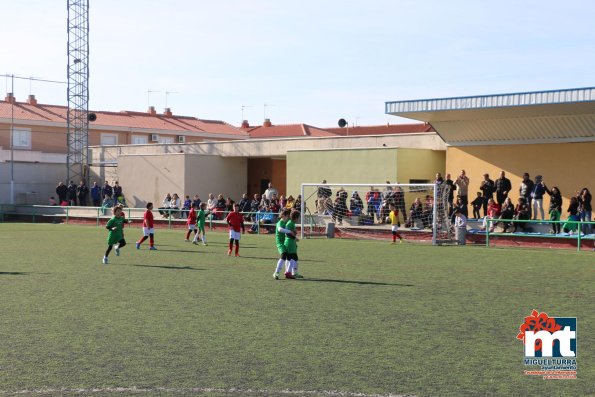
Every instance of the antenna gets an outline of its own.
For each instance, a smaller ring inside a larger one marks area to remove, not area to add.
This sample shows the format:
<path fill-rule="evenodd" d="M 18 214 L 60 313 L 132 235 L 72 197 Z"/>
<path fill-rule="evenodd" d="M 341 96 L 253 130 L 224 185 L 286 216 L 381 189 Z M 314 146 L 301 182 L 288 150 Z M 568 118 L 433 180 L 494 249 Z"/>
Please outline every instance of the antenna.
<path fill-rule="evenodd" d="M 241 123 L 243 123 L 244 119 L 244 110 L 245 108 L 254 107 L 251 105 L 241 105 L 242 114 Z"/>
<path fill-rule="evenodd" d="M 267 107 L 275 106 L 276 105 L 264 103 L 263 108 L 263 119 L 266 119 L 267 118 L 266 111 Z"/>
<path fill-rule="evenodd" d="M 169 91 L 166 90 L 165 93 L 165 106 L 167 109 L 168 105 L 168 95 L 171 94 L 176 94 L 179 92 Z"/>
<path fill-rule="evenodd" d="M 150 94 L 153 93 L 159 93 L 162 91 L 157 91 L 149 89 L 147 91 L 147 103 L 148 101 L 147 106 L 149 107 L 151 106 L 150 101 Z"/>

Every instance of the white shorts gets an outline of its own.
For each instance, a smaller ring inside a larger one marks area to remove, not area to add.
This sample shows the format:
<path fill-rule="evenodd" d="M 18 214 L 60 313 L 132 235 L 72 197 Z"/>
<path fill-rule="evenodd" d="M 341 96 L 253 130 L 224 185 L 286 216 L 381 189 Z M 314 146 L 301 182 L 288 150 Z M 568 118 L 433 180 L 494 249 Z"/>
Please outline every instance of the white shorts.
<path fill-rule="evenodd" d="M 196 224 L 189 224 L 188 226 L 188 230 L 193 231 L 196 229 Z"/>
<path fill-rule="evenodd" d="M 154 234 L 154 228 L 151 228 L 143 227 L 143 232 L 144 236 L 149 236 L 150 234 Z"/>
<path fill-rule="evenodd" d="M 398 226 L 396 225 L 392 225 L 391 229 L 393 232 L 398 231 Z"/>
<path fill-rule="evenodd" d="M 231 230 L 230 231 L 229 233 L 230 239 L 237 240 L 239 241 L 241 237 L 241 234 L 242 233 Z"/>

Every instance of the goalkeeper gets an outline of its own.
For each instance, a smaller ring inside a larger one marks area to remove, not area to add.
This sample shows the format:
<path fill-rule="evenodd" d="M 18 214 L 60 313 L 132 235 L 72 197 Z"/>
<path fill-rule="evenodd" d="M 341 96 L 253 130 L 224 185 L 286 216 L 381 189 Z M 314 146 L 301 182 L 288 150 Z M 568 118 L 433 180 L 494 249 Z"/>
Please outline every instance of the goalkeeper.
<path fill-rule="evenodd" d="M 389 215 L 391 223 L 392 235 L 392 244 L 396 244 L 396 240 L 397 236 L 399 239 L 400 244 L 404 241 L 402 237 L 398 232 L 399 223 L 398 220 L 398 210 L 397 210 L 395 205 L 391 203 L 390 208 L 390 213 Z"/>
<path fill-rule="evenodd" d="M 284 209 L 281 213 L 280 219 L 277 223 L 275 229 L 275 237 L 277 249 L 280 255 L 275 271 L 273 275 L 274 279 L 278 280 L 280 275 L 281 270 L 288 259 L 287 250 L 285 246 L 286 235 L 289 235 L 293 233 L 291 230 L 286 229 L 286 225 L 289 219 L 291 213 L 291 209 Z"/>

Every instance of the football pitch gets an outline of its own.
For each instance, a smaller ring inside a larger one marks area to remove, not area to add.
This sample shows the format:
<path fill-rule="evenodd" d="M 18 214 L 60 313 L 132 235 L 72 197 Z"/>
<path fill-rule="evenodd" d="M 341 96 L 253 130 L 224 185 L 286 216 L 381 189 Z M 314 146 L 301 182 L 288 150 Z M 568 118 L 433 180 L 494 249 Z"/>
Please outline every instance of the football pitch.
<path fill-rule="evenodd" d="M 595 253 L 564 250 L 504 249 L 478 247 L 438 247 L 409 243 L 392 245 L 387 241 L 369 241 L 310 239 L 299 242 L 301 280 L 274 280 L 272 274 L 278 257 L 272 235 L 242 235 L 240 257 L 227 257 L 227 233 L 207 233 L 208 247 L 183 242 L 185 230 L 156 230 L 156 251 L 149 251 L 147 241 L 139 251 L 133 245 L 140 235 L 138 226 L 124 229 L 128 244 L 117 258 L 112 250 L 109 266 L 100 263 L 106 247 L 106 229 L 92 226 L 2 223 L 0 227 L 0 395 L 162 395 L 347 396 L 587 396 L 595 393 Z M 577 380 L 549 380 L 522 374 L 525 368 L 522 341 L 515 339 L 520 326 L 533 309 L 558 317 L 577 317 Z"/>

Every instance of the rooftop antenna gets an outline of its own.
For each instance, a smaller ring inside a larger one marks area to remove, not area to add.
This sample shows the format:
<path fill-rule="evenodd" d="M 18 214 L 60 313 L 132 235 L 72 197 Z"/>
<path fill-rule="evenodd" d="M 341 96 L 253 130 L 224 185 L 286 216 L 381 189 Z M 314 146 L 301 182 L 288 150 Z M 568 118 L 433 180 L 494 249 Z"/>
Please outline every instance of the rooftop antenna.
<path fill-rule="evenodd" d="M 158 91 L 149 89 L 147 91 L 147 106 L 149 107 L 151 106 L 150 101 L 150 95 L 153 93 L 159 93 L 162 91 Z"/>
<path fill-rule="evenodd" d="M 241 123 L 243 123 L 244 119 L 244 110 L 245 108 L 254 107 L 251 105 L 241 105 L 242 114 Z"/>
<path fill-rule="evenodd" d="M 169 94 L 176 94 L 179 92 L 171 91 L 167 91 L 166 89 L 165 94 L 165 106 L 167 109 L 168 105 L 168 98 Z"/>
<path fill-rule="evenodd" d="M 264 115 L 263 119 L 267 120 L 267 116 L 266 111 L 267 107 L 275 106 L 276 105 L 264 103 L 263 108 L 263 117 Z"/>

